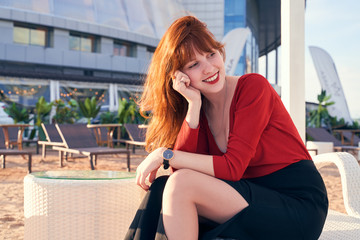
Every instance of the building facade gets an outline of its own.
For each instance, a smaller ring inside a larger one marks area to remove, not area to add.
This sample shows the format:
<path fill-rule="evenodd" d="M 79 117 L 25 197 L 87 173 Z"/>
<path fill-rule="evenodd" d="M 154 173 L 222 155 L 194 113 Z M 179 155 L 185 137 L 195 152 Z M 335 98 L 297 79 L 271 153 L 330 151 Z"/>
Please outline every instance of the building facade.
<path fill-rule="evenodd" d="M 251 31 L 236 70 L 237 75 L 258 71 L 258 58 L 280 45 L 279 33 L 273 30 L 280 27 L 280 1 L 250 0 L 149 0 L 76 0 L 24 0 L 22 1 L 0 1 L 0 99 L 5 102 L 16 102 L 27 107 L 34 106 L 40 96 L 44 96 L 47 101 L 62 99 L 66 102 L 70 99 L 81 100 L 87 97 L 96 96 L 103 106 L 112 111 L 117 110 L 119 98 L 128 97 L 130 93 L 141 92 L 141 86 L 153 53 L 162 35 L 172 21 L 181 16 L 188 14 L 193 14 L 206 23 L 219 41 L 232 29 L 239 27 L 248 27 Z"/>

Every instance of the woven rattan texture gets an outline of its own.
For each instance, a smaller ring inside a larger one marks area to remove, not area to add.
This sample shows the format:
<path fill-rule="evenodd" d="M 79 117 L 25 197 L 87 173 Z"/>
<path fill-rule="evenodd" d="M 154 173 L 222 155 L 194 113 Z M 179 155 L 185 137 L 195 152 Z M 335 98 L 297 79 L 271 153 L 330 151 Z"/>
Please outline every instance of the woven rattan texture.
<path fill-rule="evenodd" d="M 108 240 L 115 239 L 122 239 L 128 228 L 140 203 L 140 188 L 135 185 L 134 178 L 130 179 L 106 180 L 65 180 L 36 178 L 31 175 L 27 175 L 24 179 L 24 204 L 25 226 L 25 240 L 60 239 L 74 240 L 83 239 L 104 239 Z"/>
<path fill-rule="evenodd" d="M 360 239 L 360 169 L 358 161 L 351 154 L 343 152 L 338 152 L 334 153 L 327 153 L 318 155 L 312 158 L 319 168 L 323 164 L 334 163 L 339 170 L 341 178 L 342 188 L 345 208 L 348 214 L 345 214 L 330 210 L 327 217 L 323 231 L 319 239 L 326 240 L 336 240 L 343 239 L 349 240 L 353 239 L 356 240 Z"/>

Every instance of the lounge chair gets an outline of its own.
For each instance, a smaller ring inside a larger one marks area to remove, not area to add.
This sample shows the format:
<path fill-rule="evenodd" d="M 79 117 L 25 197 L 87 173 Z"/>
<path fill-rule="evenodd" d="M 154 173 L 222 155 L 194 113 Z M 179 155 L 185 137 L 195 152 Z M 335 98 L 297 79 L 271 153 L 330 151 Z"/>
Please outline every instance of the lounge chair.
<path fill-rule="evenodd" d="M 334 163 L 338 169 L 340 173 L 345 210 L 346 210 L 347 214 L 341 213 L 333 210 L 329 210 L 322 234 L 319 239 L 328 239 L 337 240 L 342 239 L 346 240 L 355 239 L 359 239 L 360 233 L 360 167 L 356 159 L 351 154 L 344 152 L 338 152 L 334 153 L 330 153 L 320 154 L 314 157 L 313 160 L 317 167 L 320 168 L 329 163 Z"/>
<path fill-rule="evenodd" d="M 62 146 L 64 147 L 65 145 L 62 140 L 60 135 L 59 135 L 58 131 L 55 126 L 55 124 L 47 124 L 41 123 L 41 126 L 44 132 L 47 141 L 38 141 L 39 145 L 42 145 L 42 155 L 41 159 L 42 161 L 45 160 L 46 154 L 46 146 Z"/>
<path fill-rule="evenodd" d="M 346 130 L 344 131 L 338 130 L 339 133 L 343 144 L 345 141 L 351 146 L 359 146 L 360 138 L 356 135 L 351 132 Z M 343 145 L 345 145 L 344 143 Z"/>
<path fill-rule="evenodd" d="M 325 129 L 323 128 L 307 128 L 305 133 L 315 141 L 324 142 L 332 142 L 334 145 L 334 150 L 337 151 L 359 151 L 360 149 L 359 147 L 355 146 L 342 145 L 341 141 L 339 140 Z"/>
<path fill-rule="evenodd" d="M 105 147 L 99 147 L 94 136 L 87 127 L 86 124 L 55 124 L 56 127 L 65 145 L 64 147 L 54 146 L 53 149 L 59 151 L 59 159 L 60 167 L 64 166 L 63 165 L 63 157 L 64 153 L 66 153 L 65 157 L 67 158 L 68 153 L 85 155 L 89 157 L 91 169 L 94 170 L 94 162 L 96 166 L 96 164 L 98 155 L 115 154 L 127 154 L 127 170 L 130 171 L 130 154 L 129 150 Z"/>
<path fill-rule="evenodd" d="M 108 145 L 109 147 L 108 133 L 108 129 L 105 127 L 98 127 L 93 129 L 97 142 L 98 145 L 101 146 Z"/>
<path fill-rule="evenodd" d="M 111 123 L 109 124 L 93 124 L 87 125 L 88 128 L 93 130 L 94 135 L 99 146 L 102 146 L 106 145 L 109 147 L 113 147 L 113 143 L 114 139 L 113 140 L 114 131 L 121 127 L 121 124 Z"/>
<path fill-rule="evenodd" d="M 353 135 L 353 144 L 354 146 L 358 146 L 360 141 L 360 139 L 357 135 Z M 349 132 L 343 132 L 344 137 L 349 141 L 351 141 L 352 137 L 352 134 Z"/>
<path fill-rule="evenodd" d="M 129 146 L 132 145 L 133 147 L 133 153 L 135 153 L 135 146 L 143 146 L 143 148 L 146 144 L 145 140 L 146 134 L 146 128 L 140 128 L 138 124 L 125 124 L 123 125 L 127 132 L 129 136 L 130 140 L 124 140 L 127 149 L 129 149 Z"/>
<path fill-rule="evenodd" d="M 14 148 L 14 145 L 18 145 L 18 139 L 19 129 L 16 127 L 9 127 L 8 130 L 9 140 L 9 144 L 11 148 Z M 39 148 L 38 139 L 22 139 L 22 145 L 26 143 L 35 143 L 36 145 L 36 154 L 40 153 L 39 152 Z M 22 147 L 18 149 L 22 149 Z"/>
<path fill-rule="evenodd" d="M 6 148 L 5 144 L 5 140 L 2 128 L 0 128 L 0 155 L 2 159 L 2 168 L 5 168 L 6 166 L 6 156 L 11 155 L 28 155 L 28 172 L 31 173 L 32 161 L 32 153 L 29 151 L 25 150 L 7 149 Z"/>

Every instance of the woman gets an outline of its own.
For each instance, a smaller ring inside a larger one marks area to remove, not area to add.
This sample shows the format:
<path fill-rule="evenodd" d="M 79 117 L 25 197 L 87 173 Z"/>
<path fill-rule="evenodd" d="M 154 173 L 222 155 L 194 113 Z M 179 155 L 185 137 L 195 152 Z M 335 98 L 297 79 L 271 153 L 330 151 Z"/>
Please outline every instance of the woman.
<path fill-rule="evenodd" d="M 225 56 L 222 44 L 216 41 L 203 22 L 191 16 L 186 16 L 175 21 L 166 32 L 155 51 L 145 84 L 140 109 L 152 112 L 151 120 L 147 134 L 147 149 L 151 152 L 138 167 L 136 179 L 138 185 L 148 191 L 130 227 L 126 239 L 212 239 L 218 237 L 237 239 L 317 239 L 321 232 L 327 213 L 328 203 L 326 191 L 321 177 L 314 165 L 290 117 L 277 94 L 265 78 L 257 74 L 248 74 L 240 77 L 232 76 L 225 76 L 224 61 Z M 162 165 L 166 168 L 170 165 L 174 172 L 168 177 L 155 178 L 157 171 Z M 152 184 L 150 188 L 146 181 L 147 177 Z"/>

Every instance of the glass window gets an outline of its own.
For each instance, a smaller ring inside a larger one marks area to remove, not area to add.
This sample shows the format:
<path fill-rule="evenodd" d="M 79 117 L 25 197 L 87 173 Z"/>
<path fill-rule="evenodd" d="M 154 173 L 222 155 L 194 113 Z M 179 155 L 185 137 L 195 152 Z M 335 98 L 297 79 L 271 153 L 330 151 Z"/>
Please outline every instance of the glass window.
<path fill-rule="evenodd" d="M 109 100 L 108 91 L 109 87 L 108 84 L 104 84 L 84 82 L 65 82 L 61 81 L 60 84 L 60 99 L 61 99 L 65 102 L 67 102 L 72 99 L 79 101 L 79 100 L 83 101 L 87 98 L 91 98 L 95 96 L 100 105 L 106 106 L 104 105 L 109 105 Z M 91 88 L 88 87 L 91 86 Z"/>
<path fill-rule="evenodd" d="M 224 0 L 225 7 L 224 16 L 224 34 L 226 34 L 232 30 L 236 28 L 242 28 L 246 27 L 246 0 Z M 243 75 L 246 71 L 250 71 L 252 66 L 251 61 L 251 56 L 246 55 L 248 44 L 249 43 L 245 43 L 244 49 L 235 70 L 235 75 Z"/>
<path fill-rule="evenodd" d="M 101 41 L 99 37 L 83 34 L 74 33 L 70 33 L 69 42 L 69 49 L 72 50 L 87 52 L 100 52 L 99 49 L 100 44 L 97 42 Z"/>
<path fill-rule="evenodd" d="M 48 46 L 52 45 L 50 43 L 50 32 L 46 27 L 28 26 L 14 25 L 13 34 L 13 38 L 15 43 L 25 44 L 28 45 Z"/>
<path fill-rule="evenodd" d="M 36 104 L 39 98 L 42 96 L 48 101 L 50 100 L 50 92 L 49 81 L 46 80 L 28 79 L 13 77 L 0 77 L 0 98 L 2 102 L 15 102 L 27 107 L 35 107 Z"/>
<path fill-rule="evenodd" d="M 147 59 L 150 60 L 151 60 L 156 49 L 157 48 L 151 47 L 147 47 Z"/>
<path fill-rule="evenodd" d="M 123 41 L 115 41 L 114 44 L 113 54 L 117 56 L 121 56 L 136 57 L 136 45 L 132 43 Z"/>
<path fill-rule="evenodd" d="M 16 27 L 15 25 L 14 30 L 14 41 L 15 43 L 28 44 L 30 43 L 30 29 L 22 27 Z"/>
<path fill-rule="evenodd" d="M 71 36 L 71 34 L 69 40 L 70 50 L 75 50 L 80 51 L 80 37 L 76 36 Z"/>
<path fill-rule="evenodd" d="M 31 29 L 30 32 L 30 44 L 35 45 L 45 46 L 46 38 L 46 34 L 45 30 L 41 29 Z"/>
<path fill-rule="evenodd" d="M 92 45 L 93 45 L 92 41 L 93 43 L 92 39 L 88 38 L 81 37 L 83 38 L 79 39 L 81 40 L 81 44 L 80 42 L 81 47 L 81 51 L 90 52 L 92 51 Z"/>
<path fill-rule="evenodd" d="M 246 17 L 246 1 L 244 0 L 225 0 L 224 24 L 224 34 L 225 34 L 235 28 L 241 27 L 245 27 L 246 23 L 245 21 Z"/>
<path fill-rule="evenodd" d="M 124 85 L 122 84 L 117 86 L 118 94 L 119 99 L 125 99 L 129 100 L 130 98 L 139 99 L 143 91 L 143 87 L 142 86 L 128 85 Z"/>

